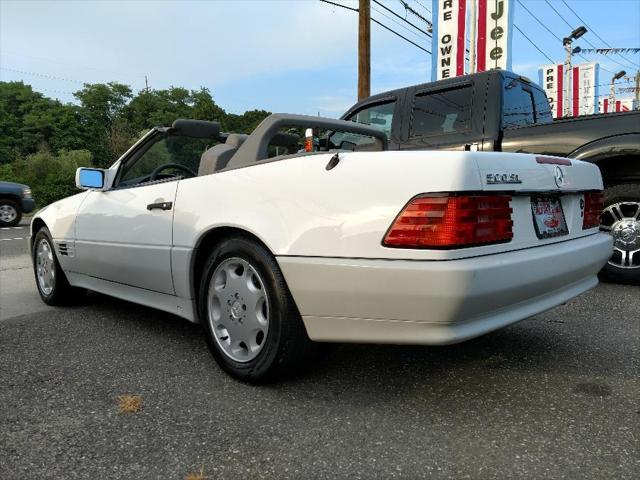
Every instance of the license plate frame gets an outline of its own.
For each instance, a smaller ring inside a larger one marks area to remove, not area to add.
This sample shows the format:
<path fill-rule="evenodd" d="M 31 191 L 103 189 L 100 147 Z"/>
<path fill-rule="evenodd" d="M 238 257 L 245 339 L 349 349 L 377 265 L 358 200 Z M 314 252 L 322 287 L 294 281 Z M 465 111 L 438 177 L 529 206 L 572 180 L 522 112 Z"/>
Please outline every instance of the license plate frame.
<path fill-rule="evenodd" d="M 536 234 L 539 240 L 558 237 L 568 235 L 569 231 L 563 209 L 560 195 L 533 195 L 530 202 L 531 205 L 532 219 Z"/>

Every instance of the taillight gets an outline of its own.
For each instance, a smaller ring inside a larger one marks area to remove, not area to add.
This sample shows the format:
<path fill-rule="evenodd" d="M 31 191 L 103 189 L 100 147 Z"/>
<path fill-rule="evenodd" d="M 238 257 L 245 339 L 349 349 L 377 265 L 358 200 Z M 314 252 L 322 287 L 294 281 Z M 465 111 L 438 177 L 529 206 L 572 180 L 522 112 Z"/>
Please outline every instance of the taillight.
<path fill-rule="evenodd" d="M 600 224 L 600 218 L 604 205 L 604 199 L 602 191 L 596 191 L 594 192 L 585 192 L 584 197 L 583 229 L 588 229 L 598 227 Z"/>
<path fill-rule="evenodd" d="M 513 235 L 512 229 L 513 223 L 511 216 L 512 212 L 510 205 L 511 195 L 466 195 L 456 196 L 443 194 L 435 196 L 420 196 L 413 199 L 400 213 L 388 231 L 383 241 L 383 246 L 406 248 L 454 248 L 511 241 Z"/>

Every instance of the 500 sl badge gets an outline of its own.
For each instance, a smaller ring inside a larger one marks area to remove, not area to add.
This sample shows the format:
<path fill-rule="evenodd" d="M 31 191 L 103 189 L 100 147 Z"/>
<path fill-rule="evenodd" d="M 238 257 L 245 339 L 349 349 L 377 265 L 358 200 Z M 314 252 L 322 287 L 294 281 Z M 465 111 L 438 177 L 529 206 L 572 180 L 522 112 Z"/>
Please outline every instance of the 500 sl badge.
<path fill-rule="evenodd" d="M 519 175 L 514 173 L 486 173 L 486 184 L 520 184 L 523 182 L 519 179 Z"/>

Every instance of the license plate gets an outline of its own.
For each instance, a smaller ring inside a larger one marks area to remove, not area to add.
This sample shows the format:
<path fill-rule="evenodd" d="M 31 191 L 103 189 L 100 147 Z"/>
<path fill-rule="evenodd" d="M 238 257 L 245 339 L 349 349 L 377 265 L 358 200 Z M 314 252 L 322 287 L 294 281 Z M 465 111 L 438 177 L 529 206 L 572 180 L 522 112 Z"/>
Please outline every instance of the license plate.
<path fill-rule="evenodd" d="M 531 205 L 534 225 L 538 239 L 543 239 L 566 235 L 569 233 L 563 211 L 561 202 L 559 197 L 539 196 L 531 197 Z"/>

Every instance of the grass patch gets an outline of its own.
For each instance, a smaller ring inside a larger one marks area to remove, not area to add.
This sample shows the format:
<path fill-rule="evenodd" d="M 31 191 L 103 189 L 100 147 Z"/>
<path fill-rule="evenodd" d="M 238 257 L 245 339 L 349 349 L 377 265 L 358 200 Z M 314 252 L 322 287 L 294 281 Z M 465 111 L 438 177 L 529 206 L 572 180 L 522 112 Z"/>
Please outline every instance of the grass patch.
<path fill-rule="evenodd" d="M 204 474 L 204 467 L 202 466 L 199 472 L 195 473 L 188 474 L 185 478 L 184 480 L 206 480 L 206 478 Z"/>
<path fill-rule="evenodd" d="M 118 398 L 119 406 L 118 414 L 129 413 L 135 413 L 141 410 L 142 406 L 142 397 L 137 395 L 119 395 Z"/>

